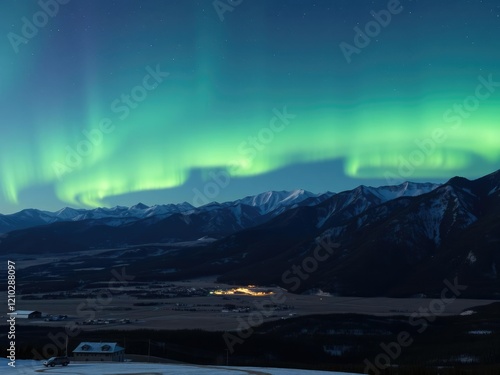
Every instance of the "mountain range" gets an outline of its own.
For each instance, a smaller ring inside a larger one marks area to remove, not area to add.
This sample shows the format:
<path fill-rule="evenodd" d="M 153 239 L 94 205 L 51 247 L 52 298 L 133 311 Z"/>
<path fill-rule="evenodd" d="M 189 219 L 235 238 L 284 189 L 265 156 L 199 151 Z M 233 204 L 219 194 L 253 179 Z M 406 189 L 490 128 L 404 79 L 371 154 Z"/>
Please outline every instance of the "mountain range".
<path fill-rule="evenodd" d="M 43 211 L 35 209 L 26 209 L 10 215 L 0 215 L 0 234 L 16 230 L 60 222 L 94 220 L 102 224 L 112 226 L 118 226 L 139 220 L 153 217 L 159 219 L 176 214 L 183 214 L 188 215 L 194 213 L 205 212 L 230 207 L 234 208 L 244 206 L 254 207 L 257 214 L 264 215 L 271 212 L 275 215 L 307 199 L 318 202 L 334 194 L 333 193 L 315 194 L 302 190 L 295 190 L 290 192 L 284 191 L 271 191 L 248 197 L 232 202 L 219 203 L 213 202 L 198 209 L 188 203 L 147 206 L 141 202 L 130 207 L 118 206 L 112 208 L 80 209 L 65 207 L 55 212 Z"/>
<path fill-rule="evenodd" d="M 0 216 L 0 252 L 44 256 L 96 249 L 114 249 L 115 255 L 99 261 L 101 265 L 133 262 L 138 279 L 172 279 L 216 275 L 221 282 L 277 285 L 303 293 L 325 292 L 337 295 L 383 296 L 438 296 L 444 286 L 444 280 L 457 280 L 467 287 L 463 295 L 479 298 L 500 298 L 500 292 L 500 171 L 472 181 L 457 176 L 444 184 L 416 183 L 406 182 L 398 186 L 372 187 L 360 186 L 355 189 L 339 193 L 314 194 L 303 190 L 268 192 L 230 202 L 209 204 L 196 208 L 189 204 L 148 206 L 140 204 L 130 207 L 101 208 L 90 210 L 65 208 L 56 212 L 25 210 L 15 214 Z M 307 264 L 319 243 L 337 244 L 330 255 L 313 265 Z M 297 268 L 307 266 L 314 271 L 298 273 Z M 139 252 L 131 258 L 125 248 Z M 54 272 L 63 272 L 54 265 Z M 87 259 L 88 265 L 94 260 Z"/>

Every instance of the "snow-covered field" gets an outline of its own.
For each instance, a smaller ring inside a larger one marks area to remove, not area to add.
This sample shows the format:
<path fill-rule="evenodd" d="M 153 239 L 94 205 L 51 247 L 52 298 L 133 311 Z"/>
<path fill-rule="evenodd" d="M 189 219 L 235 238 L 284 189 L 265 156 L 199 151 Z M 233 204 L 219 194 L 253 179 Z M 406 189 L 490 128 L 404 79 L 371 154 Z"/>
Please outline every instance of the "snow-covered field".
<path fill-rule="evenodd" d="M 8 360 L 2 358 L 0 361 L 0 374 L 26 375 L 49 374 L 74 375 L 155 375 L 247 375 L 353 375 L 347 373 L 285 369 L 241 367 L 206 366 L 188 365 L 166 364 L 132 363 L 83 363 L 73 362 L 68 367 L 57 366 L 53 368 L 45 368 L 40 361 L 18 360 L 15 362 L 16 368 L 8 366 Z"/>

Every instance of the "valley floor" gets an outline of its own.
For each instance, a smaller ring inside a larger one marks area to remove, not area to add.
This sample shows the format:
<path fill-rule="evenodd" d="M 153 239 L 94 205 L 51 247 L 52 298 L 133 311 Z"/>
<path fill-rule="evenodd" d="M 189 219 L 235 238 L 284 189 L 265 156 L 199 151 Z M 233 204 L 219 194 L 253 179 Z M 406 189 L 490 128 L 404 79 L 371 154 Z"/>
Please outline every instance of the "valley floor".
<path fill-rule="evenodd" d="M 199 281 L 159 283 L 137 283 L 102 303 L 94 297 L 107 290 L 98 288 L 79 292 L 83 298 L 69 295 L 60 296 L 61 292 L 32 294 L 31 296 L 18 296 L 16 307 L 20 310 L 33 310 L 40 311 L 45 315 L 66 315 L 65 323 L 77 324 L 82 330 L 93 330 L 105 328 L 116 328 L 121 330 L 146 329 L 200 329 L 212 331 L 236 330 L 240 321 L 258 313 L 265 322 L 320 314 L 360 314 L 376 316 L 408 316 L 422 310 L 428 310 L 434 299 L 428 298 L 385 298 L 339 297 L 322 294 L 314 295 L 300 295 L 286 292 L 278 288 L 258 288 L 275 294 L 255 296 L 241 294 L 221 295 L 209 294 L 214 290 L 232 290 L 237 287 L 214 282 Z M 455 316 L 475 307 L 488 305 L 498 301 L 478 299 L 455 299 L 439 316 Z M 54 327 L 64 325 L 61 321 L 46 321 L 42 319 L 18 319 L 16 324 L 21 325 Z M 1 292 L 0 300 L 7 300 L 6 292 Z M 96 324 L 83 324 L 93 319 Z M 128 324 L 121 324 L 122 320 L 127 320 Z M 165 295 L 170 290 L 172 295 Z"/>

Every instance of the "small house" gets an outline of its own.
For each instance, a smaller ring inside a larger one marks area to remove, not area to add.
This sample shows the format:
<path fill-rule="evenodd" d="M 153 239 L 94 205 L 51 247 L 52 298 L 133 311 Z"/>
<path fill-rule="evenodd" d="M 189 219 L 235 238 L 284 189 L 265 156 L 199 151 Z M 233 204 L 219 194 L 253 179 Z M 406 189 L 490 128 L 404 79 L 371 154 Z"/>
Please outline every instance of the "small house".
<path fill-rule="evenodd" d="M 106 361 L 123 362 L 124 360 L 125 349 L 121 347 L 116 343 L 108 342 L 81 342 L 73 351 L 73 359 L 76 361 Z"/>

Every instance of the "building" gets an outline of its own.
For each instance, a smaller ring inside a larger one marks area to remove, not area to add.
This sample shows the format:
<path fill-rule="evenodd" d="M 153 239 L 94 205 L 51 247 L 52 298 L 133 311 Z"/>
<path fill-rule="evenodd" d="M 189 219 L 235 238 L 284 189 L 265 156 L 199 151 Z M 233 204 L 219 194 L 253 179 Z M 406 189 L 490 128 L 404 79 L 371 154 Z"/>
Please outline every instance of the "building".
<path fill-rule="evenodd" d="M 110 361 L 123 362 L 124 360 L 125 349 L 121 347 L 116 343 L 106 342 L 81 342 L 73 352 L 73 359 L 76 361 Z"/>
<path fill-rule="evenodd" d="M 18 319 L 34 319 L 41 318 L 42 314 L 42 313 L 38 311 L 22 310 L 18 310 L 16 311 L 17 315 L 14 316 Z"/>

